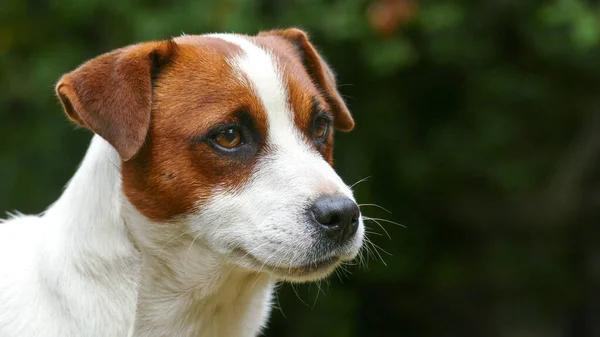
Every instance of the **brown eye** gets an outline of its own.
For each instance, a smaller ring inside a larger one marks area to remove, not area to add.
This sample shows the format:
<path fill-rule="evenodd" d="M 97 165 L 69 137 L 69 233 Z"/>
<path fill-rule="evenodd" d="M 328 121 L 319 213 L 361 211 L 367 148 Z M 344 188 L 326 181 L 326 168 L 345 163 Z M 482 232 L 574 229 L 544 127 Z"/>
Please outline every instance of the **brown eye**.
<path fill-rule="evenodd" d="M 232 149 L 236 147 L 241 144 L 242 140 L 242 136 L 240 130 L 233 128 L 229 128 L 219 132 L 215 137 L 214 140 L 216 144 L 223 148 L 228 149 Z"/>
<path fill-rule="evenodd" d="M 315 119 L 313 127 L 313 131 L 312 136 L 316 139 L 322 139 L 327 136 L 329 128 L 329 123 L 330 125 L 329 119 L 323 116 L 320 116 Z"/>

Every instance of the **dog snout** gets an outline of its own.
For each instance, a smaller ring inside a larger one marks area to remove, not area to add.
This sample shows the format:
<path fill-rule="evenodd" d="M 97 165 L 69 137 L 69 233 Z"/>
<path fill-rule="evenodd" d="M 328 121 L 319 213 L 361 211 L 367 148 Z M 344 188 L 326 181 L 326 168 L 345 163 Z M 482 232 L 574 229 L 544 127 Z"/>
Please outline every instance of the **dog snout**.
<path fill-rule="evenodd" d="M 356 203 L 348 197 L 342 196 L 324 196 L 316 200 L 312 206 L 311 211 L 315 221 L 315 225 L 330 238 L 341 244 L 345 242 L 355 234 L 359 225 L 360 210 Z"/>

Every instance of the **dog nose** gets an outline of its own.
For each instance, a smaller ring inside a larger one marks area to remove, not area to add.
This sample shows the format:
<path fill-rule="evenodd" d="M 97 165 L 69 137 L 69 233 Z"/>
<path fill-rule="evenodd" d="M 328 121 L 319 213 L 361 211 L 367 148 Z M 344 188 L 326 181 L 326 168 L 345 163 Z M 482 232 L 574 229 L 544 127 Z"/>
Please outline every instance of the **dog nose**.
<path fill-rule="evenodd" d="M 318 226 L 331 238 L 342 244 L 356 233 L 358 227 L 360 212 L 359 208 L 355 202 L 344 196 L 326 196 L 316 200 L 312 207 L 312 212 L 316 221 Z"/>

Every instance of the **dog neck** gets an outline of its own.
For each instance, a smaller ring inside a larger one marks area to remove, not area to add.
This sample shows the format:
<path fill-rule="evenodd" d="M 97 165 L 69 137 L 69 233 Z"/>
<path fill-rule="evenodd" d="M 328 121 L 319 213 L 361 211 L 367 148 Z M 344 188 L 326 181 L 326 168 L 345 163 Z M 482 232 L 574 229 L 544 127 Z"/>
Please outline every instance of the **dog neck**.
<path fill-rule="evenodd" d="M 42 216 L 45 225 L 40 227 L 42 239 L 38 246 L 43 257 L 39 267 L 40 277 L 53 292 L 60 295 L 57 306 L 70 313 L 78 325 L 107 336 L 125 335 L 133 323 L 137 298 L 137 286 L 140 275 L 141 256 L 131 243 L 121 213 L 123 199 L 119 169 L 121 160 L 115 150 L 100 137 L 95 136 L 80 166 L 58 200 L 46 210 Z M 93 320 L 89 320 L 88 313 L 97 313 Z"/>
<path fill-rule="evenodd" d="M 126 203 L 124 210 L 127 225 L 132 231 L 132 236 L 142 255 L 142 267 L 136 316 L 135 336 L 256 336 L 265 322 L 269 313 L 273 283 L 270 277 L 263 273 L 254 273 L 228 263 L 223 255 L 212 250 L 209 243 L 188 233 L 184 225 L 176 221 L 166 224 L 155 223 L 142 216 L 130 203 Z"/>
<path fill-rule="evenodd" d="M 134 336 L 208 336 L 256 336 L 266 321 L 269 311 L 272 288 L 271 280 L 265 275 L 246 272 L 232 266 L 221 263 L 205 256 L 206 267 L 193 288 L 187 288 L 181 280 L 189 278 L 184 271 L 178 270 L 156 258 L 145 255 L 142 270 L 142 279 L 140 284 Z"/>
<path fill-rule="evenodd" d="M 95 136 L 81 165 L 59 200 L 46 212 L 45 217 L 67 220 L 60 229 L 50 234 L 60 247 L 81 264 L 77 267 L 90 275 L 100 273 L 97 266 L 100 260 L 102 267 L 102 279 L 107 287 L 118 287 L 120 291 L 110 292 L 110 296 L 125 298 L 131 309 L 120 313 L 123 324 L 130 324 L 135 319 L 133 336 L 255 336 L 264 324 L 269 313 L 273 282 L 267 275 L 249 272 L 226 262 L 223 256 L 209 249 L 209 244 L 188 235 L 172 235 L 179 230 L 185 234 L 185 229 L 177 224 L 159 224 L 151 221 L 138 212 L 123 194 L 121 184 L 120 161 L 118 154 L 111 146 L 99 137 Z"/>

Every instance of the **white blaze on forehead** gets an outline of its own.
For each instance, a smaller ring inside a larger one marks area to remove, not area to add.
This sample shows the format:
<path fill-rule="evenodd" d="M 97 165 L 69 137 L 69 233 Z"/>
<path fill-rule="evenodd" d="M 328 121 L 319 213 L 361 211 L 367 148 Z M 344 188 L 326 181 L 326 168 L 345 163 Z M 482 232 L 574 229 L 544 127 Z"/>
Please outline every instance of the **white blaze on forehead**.
<path fill-rule="evenodd" d="M 260 100 L 267 114 L 267 119 L 269 127 L 269 137 L 273 145 L 282 146 L 284 147 L 297 145 L 299 139 L 294 125 L 293 114 L 288 102 L 287 88 L 281 75 L 281 70 L 270 53 L 243 36 L 230 34 L 212 34 L 211 37 L 216 37 L 236 45 L 242 49 L 244 53 L 231 61 L 231 65 L 238 71 L 245 82 L 250 81 L 248 83 Z"/>
<path fill-rule="evenodd" d="M 214 34 L 210 37 L 219 38 L 235 45 L 242 49 L 243 53 L 229 61 L 230 65 L 237 71 L 240 78 L 259 99 L 267 113 L 268 131 L 267 139 L 271 146 L 279 151 L 272 153 L 271 161 L 260 168 L 260 176 L 264 179 L 257 179 L 253 182 L 254 186 L 261 186 L 259 195 L 271 190 L 284 194 L 275 199 L 285 199 L 284 195 L 291 195 L 289 191 L 279 191 L 278 186 L 286 186 L 301 194 L 304 193 L 306 197 L 336 190 L 351 197 L 352 193 L 332 168 L 320 155 L 317 151 L 306 142 L 294 122 L 293 109 L 288 102 L 288 91 L 282 77 L 282 72 L 271 54 L 244 36 L 228 34 Z"/>

